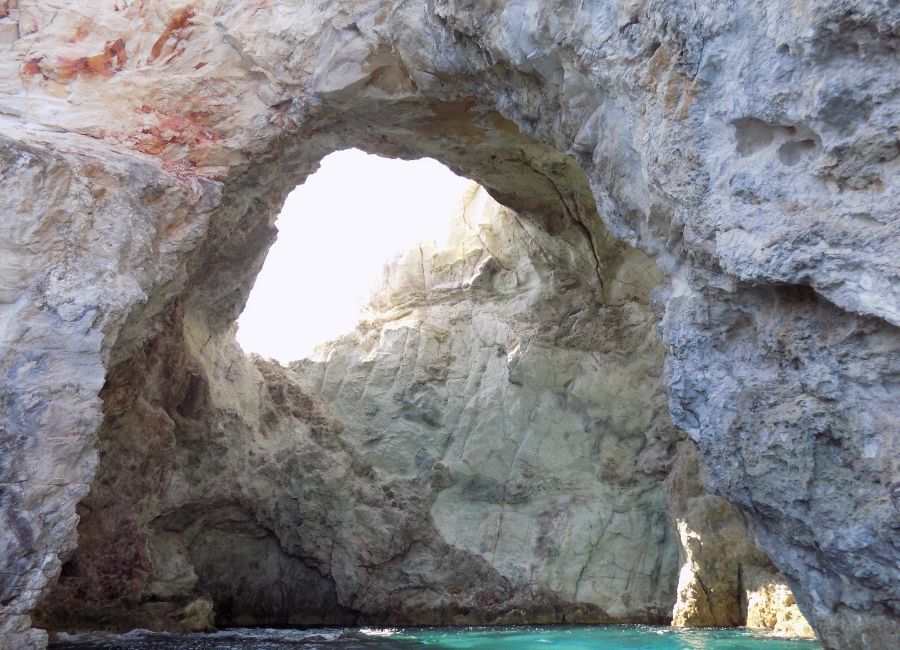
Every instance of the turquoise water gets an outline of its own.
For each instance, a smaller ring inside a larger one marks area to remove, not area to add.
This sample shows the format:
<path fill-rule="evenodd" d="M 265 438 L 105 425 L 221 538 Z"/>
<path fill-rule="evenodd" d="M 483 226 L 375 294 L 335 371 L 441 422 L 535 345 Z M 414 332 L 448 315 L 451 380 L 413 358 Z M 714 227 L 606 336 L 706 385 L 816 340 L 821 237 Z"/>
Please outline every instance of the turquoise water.
<path fill-rule="evenodd" d="M 586 650 L 590 649 L 623 650 L 820 650 L 821 646 L 816 642 L 787 640 L 744 630 L 679 630 L 641 626 L 613 626 L 609 627 L 538 627 L 516 628 L 473 628 L 457 630 L 435 629 L 402 631 L 392 639 L 412 640 L 416 646 L 460 650 Z"/>
<path fill-rule="evenodd" d="M 781 639 L 764 633 L 732 629 L 678 630 L 666 627 L 634 626 L 520 626 L 491 628 L 321 629 L 304 630 L 290 629 L 235 629 L 207 634 L 165 634 L 140 631 L 118 636 L 61 635 L 49 645 L 54 650 L 282 650 L 286 649 L 357 650 L 411 650 L 418 648 L 457 650 L 821 650 L 821 645 L 815 641 Z"/>

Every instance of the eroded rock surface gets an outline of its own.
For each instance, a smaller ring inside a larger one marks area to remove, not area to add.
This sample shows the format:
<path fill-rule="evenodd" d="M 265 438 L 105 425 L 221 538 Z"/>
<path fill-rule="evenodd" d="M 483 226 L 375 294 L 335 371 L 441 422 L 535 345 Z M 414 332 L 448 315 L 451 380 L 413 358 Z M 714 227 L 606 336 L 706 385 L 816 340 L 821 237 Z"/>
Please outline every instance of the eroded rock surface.
<path fill-rule="evenodd" d="M 439 471 L 444 484 L 430 511 L 447 542 L 480 555 L 513 583 L 542 585 L 569 601 L 595 604 L 614 616 L 670 619 L 678 626 L 752 626 L 791 636 L 813 636 L 783 579 L 765 555 L 751 544 L 739 516 L 725 500 L 704 491 L 695 446 L 670 426 L 659 372 L 664 353 L 647 299 L 659 273 L 648 258 L 634 251 L 605 250 L 606 267 L 601 278 L 592 273 L 591 241 L 571 223 L 551 236 L 476 190 L 468 199 L 445 245 L 425 244 L 391 264 L 357 331 L 320 347 L 319 358 L 290 365 L 305 388 L 323 399 L 344 427 L 341 436 L 385 474 L 413 478 Z M 677 602 L 672 612 L 676 552 L 683 567 Z"/>
<path fill-rule="evenodd" d="M 776 634 L 800 637 L 814 636 L 812 629 L 801 613 L 790 590 L 767 556 L 751 543 L 739 514 L 727 501 L 706 491 L 703 485 L 703 473 L 695 446 L 690 440 L 679 443 L 675 462 L 666 481 L 666 494 L 671 517 L 677 529 L 681 564 L 676 602 L 673 611 L 673 625 L 691 627 L 720 627 L 743 626 L 772 630 Z"/>
<path fill-rule="evenodd" d="M 560 221 L 553 236 L 490 199 L 480 188 L 468 198 L 446 245 L 423 244 L 393 264 L 371 306 L 372 315 L 356 332 L 322 347 L 323 361 L 304 361 L 291 366 L 311 393 L 321 396 L 344 426 L 342 437 L 385 474 L 419 480 L 438 474 L 443 482 L 429 510 L 437 528 L 450 544 L 480 556 L 514 584 L 547 588 L 569 603 L 590 603 L 616 618 L 668 622 L 671 612 L 677 558 L 662 487 L 679 435 L 670 424 L 660 378 L 664 353 L 646 297 L 658 281 L 658 272 L 647 256 L 604 245 L 602 277 L 598 277 L 592 244 L 577 223 Z"/>
<path fill-rule="evenodd" d="M 424 243 L 392 264 L 357 331 L 324 346 L 325 360 L 296 362 L 290 369 L 240 353 L 231 330 L 214 336 L 179 305 L 163 320 L 160 333 L 110 375 L 105 391 L 100 465 L 89 496 L 80 503 L 79 545 L 38 610 L 38 623 L 54 629 L 204 629 L 216 625 L 543 623 L 621 621 L 667 623 L 672 615 L 680 550 L 702 591 L 682 589 L 675 611 L 676 625 L 756 625 L 794 634 L 782 622 L 795 614 L 769 594 L 791 595 L 764 555 L 750 546 L 735 514 L 724 500 L 702 492 L 695 448 L 680 435 L 670 424 L 660 378 L 664 354 L 646 298 L 659 273 L 646 255 L 607 242 L 603 250 L 604 270 L 598 276 L 592 240 L 575 221 L 558 220 L 552 236 L 472 186 L 445 244 Z"/>
<path fill-rule="evenodd" d="M 164 320 L 165 329 L 112 374 L 111 387 L 102 393 L 107 414 L 100 432 L 102 461 L 90 495 L 79 505 L 81 542 L 55 588 L 40 605 L 37 619 L 52 628 L 197 630 L 212 626 L 214 608 L 216 625 L 411 624 L 514 622 L 563 619 L 604 622 L 612 618 L 588 603 L 576 609 L 540 585 L 514 585 L 481 558 L 445 543 L 428 513 L 445 477 L 439 470 L 416 481 L 381 473 L 340 436 L 342 426 L 278 364 L 245 356 L 234 341 L 233 330 L 212 338 L 200 323 L 192 322 L 179 307 Z"/>
<path fill-rule="evenodd" d="M 419 2 L 189 2 L 4 0 L 0 5 L 0 117 L 3 187 L 0 235 L 0 486 L 0 633 L 14 648 L 40 647 L 43 635 L 30 629 L 29 613 L 75 545 L 76 507 L 93 479 L 103 383 L 159 333 L 176 304 L 213 336 L 222 334 L 236 317 L 272 236 L 271 221 L 287 191 L 305 178 L 326 152 L 352 145 L 394 156 L 434 156 L 478 181 L 527 220 L 569 213 L 589 230 L 601 219 L 611 234 L 651 256 L 663 274 L 657 298 L 668 355 L 667 381 L 674 424 L 695 439 L 715 488 L 745 516 L 757 540 L 786 576 L 800 605 L 827 648 L 898 648 L 898 348 L 898 227 L 897 67 L 898 11 L 889 0 L 808 0 L 802 3 L 609 0 L 578 3 L 479 0 Z M 588 181 L 573 181 L 575 164 Z"/>
<path fill-rule="evenodd" d="M 381 624 L 668 621 L 675 587 L 676 549 L 661 487 L 679 434 L 668 424 L 665 396 L 659 383 L 663 353 L 645 297 L 659 277 L 649 258 L 611 243 L 605 244 L 603 285 L 590 238 L 577 222 L 558 220 L 555 237 L 493 201 L 482 188 L 472 187 L 447 248 L 424 244 L 394 265 L 372 307 L 381 311 L 357 333 L 331 345 L 328 364 L 298 363 L 292 371 L 240 352 L 231 330 L 213 336 L 179 306 L 164 319 L 160 333 L 112 373 L 102 394 L 106 417 L 100 431 L 101 463 L 89 496 L 80 503 L 79 546 L 39 611 L 39 622 L 52 628 L 197 629 L 216 625 Z M 328 394 L 330 410 L 311 395 Z"/>

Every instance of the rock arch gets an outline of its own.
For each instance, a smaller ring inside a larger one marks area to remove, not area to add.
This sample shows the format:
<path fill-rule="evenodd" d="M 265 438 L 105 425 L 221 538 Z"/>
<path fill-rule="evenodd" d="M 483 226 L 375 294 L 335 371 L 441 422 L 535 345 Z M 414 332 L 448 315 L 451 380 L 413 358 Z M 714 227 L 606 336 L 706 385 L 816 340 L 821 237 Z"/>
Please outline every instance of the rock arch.
<path fill-rule="evenodd" d="M 665 279 L 657 294 L 668 357 L 666 381 L 674 423 L 696 440 L 717 489 L 745 514 L 758 541 L 784 573 L 827 647 L 890 647 L 897 635 L 897 551 L 895 546 L 897 429 L 895 364 L 898 346 L 895 196 L 897 153 L 890 136 L 896 23 L 888 6 L 812 3 L 803 14 L 774 17 L 766 6 L 594 3 L 574 7 L 525 2 L 243 3 L 79 3 L 77 12 L 16 0 L 0 5 L 5 46 L 0 104 L 5 191 L 2 200 L 2 399 L 4 559 L 0 630 L 20 646 L 41 643 L 27 616 L 75 543 L 75 505 L 85 494 L 98 462 L 92 440 L 101 422 L 100 392 L 109 369 L 121 367 L 171 322 L 174 304 L 203 331 L 219 332 L 236 317 L 272 234 L 271 222 L 284 196 L 329 151 L 349 144 L 393 156 L 431 155 L 482 183 L 504 203 L 518 211 L 585 227 L 601 264 L 626 245 L 606 239 L 603 231 L 653 257 Z"/>

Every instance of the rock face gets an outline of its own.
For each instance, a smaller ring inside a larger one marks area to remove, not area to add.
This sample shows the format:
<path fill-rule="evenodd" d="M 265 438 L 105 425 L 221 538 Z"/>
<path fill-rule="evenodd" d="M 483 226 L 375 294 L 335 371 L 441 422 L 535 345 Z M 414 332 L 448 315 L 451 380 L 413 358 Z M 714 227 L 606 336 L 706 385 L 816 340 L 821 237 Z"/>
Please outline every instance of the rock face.
<path fill-rule="evenodd" d="M 646 297 L 659 280 L 652 260 L 636 252 L 603 245 L 604 270 L 599 278 L 590 239 L 576 223 L 558 222 L 554 236 L 526 222 L 478 189 L 466 202 L 446 248 L 425 244 L 394 263 L 371 306 L 372 317 L 354 333 L 325 346 L 323 362 L 306 361 L 290 366 L 306 389 L 322 398 L 344 426 L 343 437 L 383 474 L 421 481 L 438 473 L 443 482 L 429 509 L 436 527 L 449 544 L 481 557 L 514 584 L 548 589 L 571 604 L 591 604 L 619 620 L 670 621 L 677 558 L 662 487 L 679 435 L 670 424 L 660 378 L 664 353 Z"/>
<path fill-rule="evenodd" d="M 695 446 L 670 426 L 660 375 L 663 350 L 647 300 L 659 274 L 648 258 L 632 250 L 604 250 L 607 265 L 601 277 L 592 272 L 591 242 L 573 224 L 551 236 L 476 190 L 466 202 L 445 247 L 424 244 L 392 264 L 356 332 L 322 346 L 319 358 L 290 365 L 303 387 L 323 399 L 343 425 L 342 437 L 384 474 L 421 479 L 439 468 L 445 484 L 430 508 L 435 524 L 449 544 L 480 555 L 513 583 L 540 585 L 570 602 L 595 604 L 614 617 L 668 620 L 679 626 L 752 626 L 791 636 L 813 636 L 783 579 L 764 554 L 749 543 L 744 526 L 728 502 L 703 490 Z M 682 556 L 682 583 L 672 612 L 676 551 Z"/>
<path fill-rule="evenodd" d="M 214 607 L 216 625 L 415 623 L 519 622 L 532 619 L 611 621 L 603 611 L 586 603 L 577 609 L 539 585 L 513 585 L 481 558 L 445 543 L 427 511 L 447 479 L 439 467 L 416 481 L 383 474 L 340 437 L 342 426 L 279 365 L 245 356 L 235 342 L 232 329 L 214 337 L 177 307 L 164 321 L 165 329 L 116 371 L 103 397 L 107 415 L 100 430 L 102 461 L 90 494 L 80 505 L 79 548 L 67 564 L 59 583 L 38 608 L 38 621 L 55 628 L 129 629 L 137 626 L 176 630 L 209 628 Z"/>
<path fill-rule="evenodd" d="M 691 441 L 679 442 L 675 463 L 666 481 L 667 498 L 671 516 L 677 528 L 681 565 L 676 601 L 673 612 L 673 625 L 692 627 L 726 627 L 744 625 L 748 627 L 766 629 L 787 636 L 813 636 L 813 631 L 801 613 L 783 579 L 766 556 L 747 539 L 746 529 L 739 515 L 727 501 L 704 491 L 697 451 Z"/>
<path fill-rule="evenodd" d="M 445 246 L 423 244 L 392 264 L 359 330 L 327 345 L 326 360 L 294 363 L 291 370 L 241 353 L 230 330 L 215 336 L 178 306 L 164 319 L 161 332 L 111 374 L 101 397 L 106 415 L 100 429 L 101 461 L 89 495 L 79 505 L 78 547 L 37 612 L 38 624 L 55 629 L 89 628 L 195 630 L 217 625 L 397 623 L 420 624 L 555 622 L 668 622 L 672 614 L 679 545 L 673 533 L 690 524 L 693 540 L 680 540 L 696 583 L 715 587 L 681 593 L 674 618 L 678 625 L 756 625 L 797 633 L 776 624 L 795 612 L 738 582 L 743 574 L 791 596 L 764 555 L 747 544 L 744 530 L 726 501 L 702 492 L 693 444 L 683 440 L 671 473 L 681 434 L 670 425 L 660 378 L 664 353 L 646 297 L 659 278 L 652 260 L 632 249 L 605 243 L 599 275 L 592 240 L 574 221 L 557 221 L 554 236 L 492 200 L 483 189 L 473 185 Z M 682 615 L 682 610 L 710 612 L 701 617 Z"/>
<path fill-rule="evenodd" d="M 491 195 L 552 235 L 561 218 L 586 228 L 602 274 L 607 252 L 604 232 L 654 259 L 662 278 L 654 295 L 667 354 L 665 379 L 673 423 L 695 440 L 714 488 L 742 514 L 757 541 L 786 577 L 800 607 L 828 648 L 898 648 L 898 387 L 900 292 L 898 264 L 897 9 L 889 1 L 808 0 L 800 4 L 618 0 L 571 3 L 481 0 L 290 2 L 3 0 L 0 8 L 0 166 L 4 183 L 0 214 L 0 637 L 12 648 L 40 647 L 44 636 L 30 627 L 29 614 L 76 546 L 76 504 L 86 496 L 99 462 L 95 446 L 104 417 L 100 391 L 110 400 L 146 346 L 184 328 L 222 337 L 239 312 L 273 234 L 271 223 L 287 191 L 306 177 L 325 153 L 348 145 L 403 158 L 430 155 L 483 184 Z M 146 390 L 163 393 L 172 369 Z"/>
<path fill-rule="evenodd" d="M 105 391 L 100 466 L 89 496 L 80 503 L 79 546 L 38 611 L 38 623 L 54 628 L 126 628 L 197 629 L 217 625 L 396 623 L 415 624 L 557 622 L 669 622 L 678 556 L 662 487 L 679 435 L 670 424 L 660 380 L 664 355 L 646 299 L 659 276 L 650 259 L 634 250 L 604 243 L 602 278 L 588 232 L 574 222 L 559 220 L 554 237 L 495 202 L 474 185 L 446 248 L 423 245 L 392 266 L 373 305 L 375 319 L 330 347 L 328 363 L 296 363 L 292 370 L 241 354 L 230 329 L 215 337 L 178 307 L 164 320 L 161 332 L 111 374 Z M 327 408 L 310 394 L 328 396 Z"/>

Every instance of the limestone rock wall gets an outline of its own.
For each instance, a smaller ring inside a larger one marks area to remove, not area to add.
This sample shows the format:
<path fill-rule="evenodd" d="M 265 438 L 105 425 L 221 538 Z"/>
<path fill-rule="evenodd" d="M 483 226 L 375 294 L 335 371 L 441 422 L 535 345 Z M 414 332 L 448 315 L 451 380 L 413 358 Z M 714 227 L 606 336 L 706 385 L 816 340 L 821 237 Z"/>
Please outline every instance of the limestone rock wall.
<path fill-rule="evenodd" d="M 770 630 L 779 635 L 802 637 L 814 636 L 813 631 L 797 606 L 794 598 L 783 578 L 770 561 L 748 538 L 747 529 L 738 512 L 725 500 L 706 491 L 703 484 L 703 471 L 696 448 L 691 440 L 679 442 L 675 461 L 666 481 L 666 494 L 670 515 L 677 530 L 681 566 L 673 615 L 672 625 L 690 627 L 718 627 L 741 626 Z"/>
<path fill-rule="evenodd" d="M 214 337 L 179 306 L 164 318 L 164 329 L 126 363 L 117 367 L 103 396 L 106 413 L 100 432 L 101 462 L 89 496 L 80 503 L 79 547 L 70 557 L 56 587 L 38 605 L 37 622 L 52 629 L 134 629 L 201 630 L 212 625 L 417 624 L 575 620 L 604 622 L 613 620 L 595 605 L 572 606 L 541 585 L 515 585 L 478 556 L 447 544 L 428 512 L 446 477 L 438 467 L 416 481 L 381 472 L 341 438 L 342 426 L 279 365 L 242 354 L 231 330 Z"/>
<path fill-rule="evenodd" d="M 769 516 L 767 525 L 754 524 L 754 534 L 763 549 L 783 548 L 768 541 L 774 537 L 793 540 L 782 558 L 770 551 L 803 606 L 800 584 L 814 575 L 823 593 L 838 599 L 837 585 L 828 586 L 827 574 L 848 576 L 847 549 L 857 549 L 856 579 L 839 588 L 841 602 L 856 602 L 858 631 L 874 637 L 873 647 L 891 647 L 896 618 L 876 605 L 864 605 L 872 586 L 895 572 L 893 533 L 894 505 L 885 489 L 896 475 L 896 405 L 889 384 L 897 356 L 895 329 L 876 319 L 854 316 L 838 310 L 805 289 L 745 289 L 739 306 L 724 297 L 714 310 L 717 335 L 708 338 L 710 321 L 701 315 L 711 306 L 706 301 L 684 303 L 702 335 L 680 340 L 696 351 L 705 361 L 685 367 L 672 358 L 670 364 L 676 419 L 690 432 L 702 432 L 698 444 L 717 486 L 724 486 L 733 503 L 755 512 L 784 512 L 780 517 Z M 851 630 L 840 625 L 842 606 L 824 604 L 824 594 L 818 602 L 819 636 L 831 636 L 852 647 Z M 720 378 L 698 392 L 694 379 L 705 373 Z M 762 402 L 770 405 L 763 417 L 751 408 Z M 728 354 L 710 339 L 730 341 Z M 845 408 L 855 394 L 861 410 Z M 740 363 L 740 349 L 752 363 Z M 759 432 L 760 438 L 747 438 L 750 430 Z M 803 610 L 810 618 L 816 616 L 814 608 Z M 751 482 L 748 477 L 766 477 Z"/>
<path fill-rule="evenodd" d="M 739 516 L 725 500 L 704 491 L 695 446 L 670 426 L 660 374 L 663 351 L 647 299 L 659 273 L 646 257 L 632 250 L 616 270 L 601 278 L 590 274 L 590 242 L 573 227 L 551 236 L 477 191 L 468 198 L 445 245 L 426 243 L 391 264 L 357 331 L 320 347 L 318 358 L 290 365 L 303 387 L 324 400 L 344 425 L 341 436 L 386 474 L 418 478 L 439 467 L 445 482 L 430 511 L 447 542 L 480 555 L 512 582 L 543 585 L 570 601 L 591 603 L 618 617 L 650 614 L 679 626 L 753 626 L 792 636 L 813 636 L 783 579 L 765 555 L 751 544 Z M 676 552 L 683 567 L 674 612 Z"/>
<path fill-rule="evenodd" d="M 324 346 L 324 360 L 297 362 L 289 369 L 241 354 L 230 329 L 215 336 L 180 305 L 164 316 L 159 333 L 110 375 L 105 389 L 100 462 L 90 493 L 79 505 L 78 548 L 70 555 L 57 585 L 37 608 L 37 624 L 52 629 L 204 629 L 215 625 L 400 623 L 413 624 L 633 621 L 667 623 L 671 618 L 679 551 L 686 558 L 695 589 L 682 585 L 674 615 L 677 625 L 755 625 L 794 634 L 782 621 L 799 616 L 779 575 L 762 553 L 749 545 L 743 528 L 728 503 L 702 491 L 695 449 L 669 423 L 661 378 L 663 353 L 647 298 L 659 275 L 649 258 L 630 250 L 598 277 L 590 239 L 576 222 L 557 222 L 555 236 L 493 201 L 482 188 L 472 186 L 445 244 L 425 243 L 391 264 L 357 331 Z"/>
<path fill-rule="evenodd" d="M 438 471 L 443 481 L 429 510 L 437 528 L 449 544 L 480 556 L 515 585 L 548 589 L 567 602 L 593 604 L 615 618 L 669 622 L 677 558 L 662 487 L 679 435 L 670 424 L 660 378 L 664 354 L 646 298 L 659 277 L 650 259 L 634 251 L 598 279 L 589 241 L 575 223 L 562 224 L 554 237 L 493 201 L 483 189 L 473 189 L 446 245 L 425 244 L 394 262 L 371 304 L 371 319 L 361 323 L 357 331 L 322 347 L 322 360 L 291 364 L 302 385 L 325 401 L 345 427 L 341 436 L 384 474 L 420 480 Z"/>
<path fill-rule="evenodd" d="M 66 563 L 58 585 L 38 607 L 38 623 L 51 629 L 106 628 L 202 629 L 211 625 L 400 623 L 429 624 L 622 621 L 668 623 L 675 589 L 677 552 L 662 485 L 680 435 L 669 424 L 660 378 L 663 353 L 646 299 L 659 274 L 646 255 L 609 248 L 603 277 L 598 276 L 592 240 L 576 221 L 555 221 L 555 236 L 494 201 L 474 184 L 445 246 L 424 244 L 393 264 L 371 306 L 373 319 L 329 346 L 328 363 L 299 362 L 291 370 L 241 354 L 231 330 L 213 336 L 180 305 L 165 317 L 158 335 L 112 373 L 105 390 L 100 465 L 89 496 L 80 503 L 79 546 Z"/>
<path fill-rule="evenodd" d="M 4 191 L 0 213 L 0 414 L 0 557 L 0 633 L 16 647 L 41 646 L 43 636 L 29 628 L 29 613 L 75 545 L 76 507 L 93 479 L 103 383 L 157 334 L 176 302 L 213 334 L 222 334 L 239 312 L 271 236 L 271 221 L 287 191 L 305 178 L 326 152 L 352 145 L 398 157 L 432 155 L 471 177 L 528 219 L 568 214 L 585 226 L 603 263 L 605 232 L 652 257 L 664 277 L 656 296 L 667 354 L 667 383 L 672 421 L 697 443 L 715 488 L 742 512 L 763 549 L 784 573 L 801 608 L 828 648 L 893 648 L 898 644 L 897 452 L 898 278 L 897 11 L 890 0 L 809 0 L 788 5 L 776 2 L 615 0 L 572 3 L 485 0 L 285 2 L 94 0 L 0 2 L 0 124 Z"/>

